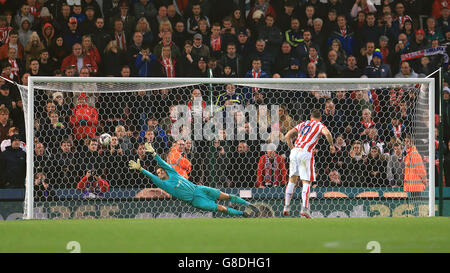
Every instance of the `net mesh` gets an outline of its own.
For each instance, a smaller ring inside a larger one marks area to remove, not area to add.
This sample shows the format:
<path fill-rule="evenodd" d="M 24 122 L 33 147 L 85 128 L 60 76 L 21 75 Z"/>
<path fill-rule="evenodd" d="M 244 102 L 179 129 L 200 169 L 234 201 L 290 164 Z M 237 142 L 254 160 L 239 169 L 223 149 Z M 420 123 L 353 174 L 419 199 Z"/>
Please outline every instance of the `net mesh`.
<path fill-rule="evenodd" d="M 361 84 L 302 84 L 286 83 L 268 84 L 243 83 L 235 84 L 109 82 L 105 79 L 98 82 L 55 82 L 34 84 L 33 113 L 26 113 L 26 119 L 32 118 L 34 122 L 33 189 L 34 200 L 26 200 L 25 206 L 33 206 L 34 218 L 88 218 L 227 217 L 221 213 L 201 211 L 159 189 L 144 175 L 128 169 L 128 161 L 140 159 L 143 168 L 155 174 L 157 165 L 150 155 L 145 154 L 144 143 L 151 142 L 159 155 L 195 184 L 208 186 L 246 198 L 257 205 L 264 217 L 281 217 L 286 184 L 289 178 L 290 150 L 283 135 L 301 122 L 309 119 L 312 109 L 322 110 L 322 122 L 332 132 L 337 152 L 332 153 L 325 138 L 320 138 L 313 152 L 315 160 L 316 180 L 312 185 L 311 210 L 313 217 L 423 216 L 428 214 L 428 186 L 410 191 L 404 187 L 405 173 L 409 148 L 404 139 L 409 138 L 418 151 L 414 163 L 412 175 L 429 177 L 428 170 L 429 158 L 428 85 L 371 83 Z M 301 187 L 297 187 L 291 205 L 291 211 L 301 211 Z M 99 136 L 105 133 L 112 135 L 110 145 L 99 144 Z M 27 87 L 20 87 L 25 110 L 27 108 Z"/>

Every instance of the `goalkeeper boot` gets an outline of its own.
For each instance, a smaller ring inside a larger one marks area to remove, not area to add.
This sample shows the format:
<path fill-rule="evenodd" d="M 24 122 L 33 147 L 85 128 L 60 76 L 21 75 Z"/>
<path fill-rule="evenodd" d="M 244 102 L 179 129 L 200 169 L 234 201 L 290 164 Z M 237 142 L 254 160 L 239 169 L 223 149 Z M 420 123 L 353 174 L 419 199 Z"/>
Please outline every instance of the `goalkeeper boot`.
<path fill-rule="evenodd" d="M 290 210 L 288 206 L 284 206 L 283 211 L 283 215 L 285 216 L 289 216 L 290 214 Z"/>
<path fill-rule="evenodd" d="M 302 207 L 300 214 L 302 216 L 308 219 L 312 218 L 311 217 L 309 208 Z"/>

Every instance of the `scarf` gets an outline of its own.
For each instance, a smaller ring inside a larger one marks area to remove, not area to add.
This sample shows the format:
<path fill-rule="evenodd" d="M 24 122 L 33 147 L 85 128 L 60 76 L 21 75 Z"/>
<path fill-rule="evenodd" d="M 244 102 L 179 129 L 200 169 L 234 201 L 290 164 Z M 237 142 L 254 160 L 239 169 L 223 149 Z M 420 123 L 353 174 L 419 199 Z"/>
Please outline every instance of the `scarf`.
<path fill-rule="evenodd" d="M 174 62 L 170 59 L 161 59 L 161 64 L 163 65 L 165 73 L 167 77 L 175 77 L 175 73 Z"/>
<path fill-rule="evenodd" d="M 318 61 L 318 56 L 315 57 L 317 58 L 312 58 L 309 54 L 309 59 L 310 63 L 313 63 L 317 65 Z"/>
<path fill-rule="evenodd" d="M 265 156 L 264 173 L 264 180 L 265 186 L 272 185 L 273 185 L 278 182 L 274 179 L 275 177 L 275 173 L 278 171 L 279 167 L 278 160 L 277 162 L 276 157 L 271 160 L 268 155 Z"/>
<path fill-rule="evenodd" d="M 14 60 L 8 59 L 8 61 L 11 65 L 11 71 L 10 78 L 14 78 L 19 77 L 19 68 L 16 60 Z"/>
<path fill-rule="evenodd" d="M 120 33 L 115 33 L 115 38 L 120 49 L 124 50 L 125 52 L 126 50 L 126 41 L 125 34 L 123 31 L 122 33 L 118 34 Z"/>
<path fill-rule="evenodd" d="M 392 128 L 394 135 L 398 138 L 402 137 L 401 136 L 402 128 L 402 124 L 397 125 L 399 126 L 392 126 Z"/>
<path fill-rule="evenodd" d="M 211 45 L 212 51 L 220 51 L 221 49 L 221 37 L 219 36 L 215 39 L 211 37 Z"/>
<path fill-rule="evenodd" d="M 370 128 L 376 124 L 372 121 L 368 122 L 361 121 L 363 122 L 361 122 L 363 126 L 367 129 Z"/>

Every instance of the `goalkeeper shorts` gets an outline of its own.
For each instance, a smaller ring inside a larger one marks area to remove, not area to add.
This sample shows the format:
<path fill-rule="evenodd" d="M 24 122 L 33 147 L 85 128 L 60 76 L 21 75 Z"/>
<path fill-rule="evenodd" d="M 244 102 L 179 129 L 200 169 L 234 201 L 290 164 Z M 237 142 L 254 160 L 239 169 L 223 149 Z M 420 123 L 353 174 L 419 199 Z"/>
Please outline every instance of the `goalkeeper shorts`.
<path fill-rule="evenodd" d="M 194 207 L 204 210 L 209 211 L 216 212 L 217 210 L 217 205 L 216 200 L 219 198 L 220 194 L 220 190 L 214 188 L 198 185 L 194 192 L 194 197 L 191 203 Z"/>
<path fill-rule="evenodd" d="M 311 181 L 311 182 L 315 181 L 316 176 L 314 164 L 314 157 L 311 153 L 299 148 L 295 148 L 291 150 L 290 156 L 290 160 L 289 177 L 295 176 L 299 176 L 302 181 Z"/>

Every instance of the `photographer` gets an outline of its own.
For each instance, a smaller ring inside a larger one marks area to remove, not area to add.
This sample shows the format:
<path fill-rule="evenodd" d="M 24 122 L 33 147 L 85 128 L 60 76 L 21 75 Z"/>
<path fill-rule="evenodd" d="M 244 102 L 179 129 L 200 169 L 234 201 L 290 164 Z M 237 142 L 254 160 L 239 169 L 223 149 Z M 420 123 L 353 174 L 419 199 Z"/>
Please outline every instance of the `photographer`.
<path fill-rule="evenodd" d="M 57 197 L 55 192 L 50 184 L 47 182 L 45 173 L 40 172 L 36 173 L 34 181 L 34 193 L 35 201 L 57 201 L 58 197 Z"/>
<path fill-rule="evenodd" d="M 79 181 L 77 185 L 77 189 L 83 192 L 83 198 L 90 198 L 103 197 L 105 192 L 109 191 L 109 183 L 98 175 L 95 169 L 92 169 L 87 171 L 85 176 Z"/>

